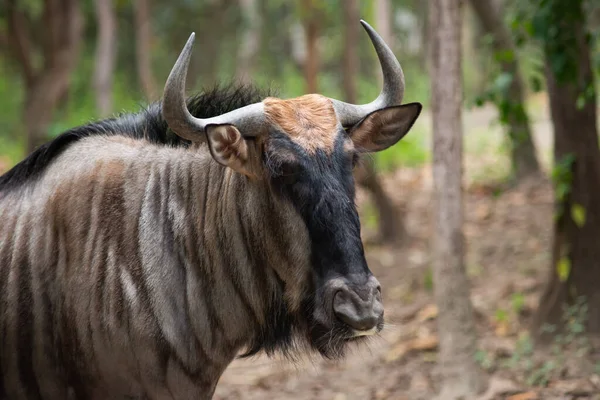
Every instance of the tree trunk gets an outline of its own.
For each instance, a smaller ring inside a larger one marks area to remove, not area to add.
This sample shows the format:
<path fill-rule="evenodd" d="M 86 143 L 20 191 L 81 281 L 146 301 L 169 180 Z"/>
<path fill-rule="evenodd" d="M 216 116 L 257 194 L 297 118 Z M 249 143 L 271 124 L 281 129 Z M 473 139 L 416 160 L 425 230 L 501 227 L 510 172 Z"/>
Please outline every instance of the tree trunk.
<path fill-rule="evenodd" d="M 304 64 L 304 72 L 306 84 L 305 93 L 317 93 L 318 89 L 318 80 L 319 58 L 317 44 L 319 32 L 319 23 L 313 0 L 302 0 L 301 5 L 301 11 L 303 18 L 304 31 L 306 39 L 306 56 Z"/>
<path fill-rule="evenodd" d="M 358 76 L 359 65 L 358 48 L 358 39 L 360 26 L 359 21 L 359 13 L 358 0 L 346 0 L 343 5 L 344 23 L 344 38 L 343 61 L 343 69 L 342 73 L 344 94 L 347 102 L 357 104 L 357 96 L 356 83 Z"/>
<path fill-rule="evenodd" d="M 48 129 L 57 105 L 68 89 L 70 76 L 77 63 L 81 45 L 83 29 L 83 18 L 78 0 L 44 0 L 41 20 L 32 22 L 25 18 L 13 1 L 8 1 L 8 32 L 9 42 L 13 44 L 12 51 L 16 60 L 20 65 L 26 88 L 23 121 L 27 138 L 27 151 L 30 153 L 47 141 Z M 41 48 L 41 54 L 37 54 L 31 34 L 31 24 L 39 24 L 44 26 L 44 37 L 37 47 Z M 36 57 L 40 57 L 42 61 L 37 69 L 33 61 Z"/>
<path fill-rule="evenodd" d="M 239 0 L 245 29 L 242 30 L 241 44 L 238 51 L 236 76 L 239 81 L 246 84 L 251 82 L 252 75 L 261 40 L 261 17 L 257 0 Z"/>
<path fill-rule="evenodd" d="M 430 14 L 433 37 L 431 42 L 432 66 L 432 87 L 433 143 L 434 207 L 433 267 L 435 299 L 439 310 L 438 333 L 440 340 L 439 362 L 442 381 L 440 399 L 451 400 L 462 398 L 472 398 L 485 387 L 485 379 L 474 358 L 477 342 L 473 311 L 469 295 L 469 285 L 464 266 L 464 237 L 462 232 L 463 216 L 462 183 L 462 121 L 461 114 L 463 93 L 461 55 L 461 31 L 462 13 L 461 0 L 436 0 L 431 3 Z"/>
<path fill-rule="evenodd" d="M 355 173 L 357 183 L 368 190 L 375 204 L 378 213 L 379 233 L 378 241 L 387 244 L 399 244 L 405 233 L 397 210 L 383 188 L 375 168 L 373 159 L 367 157 L 358 164 Z M 356 104 L 358 103 L 357 88 L 356 90 L 359 68 L 358 41 L 361 28 L 359 22 L 360 18 L 359 11 L 359 5 L 357 0 L 348 0 L 344 3 L 345 35 L 343 65 L 343 84 L 345 95 L 345 101 Z M 391 42 L 390 15 L 390 7 L 389 0 L 378 0 L 376 26 L 379 32 L 387 43 Z"/>
<path fill-rule="evenodd" d="M 394 205 L 390 198 L 383 188 L 374 165 L 373 159 L 369 157 L 365 157 L 357 166 L 355 173 L 355 177 L 358 184 L 368 190 L 375 204 L 378 215 L 378 227 L 379 229 L 377 241 L 384 244 L 391 245 L 399 245 L 406 236 L 406 231 L 398 210 Z"/>
<path fill-rule="evenodd" d="M 528 117 L 525 106 L 525 93 L 522 76 L 519 69 L 516 54 L 516 49 L 508 29 L 501 19 L 502 13 L 493 0 L 470 0 L 471 5 L 481 23 L 482 29 L 493 36 L 493 48 L 497 55 L 504 54 L 512 54 L 512 56 L 503 56 L 498 60 L 503 73 L 509 74 L 512 78 L 511 82 L 501 101 L 503 104 L 498 108 L 502 119 L 507 126 L 511 149 L 511 156 L 513 173 L 516 179 L 520 180 L 526 177 L 540 172 L 540 167 L 537 159 Z"/>
<path fill-rule="evenodd" d="M 429 55 L 430 37 L 430 27 L 429 25 L 430 21 L 428 17 L 429 11 L 429 6 L 428 2 L 424 1 L 419 1 L 417 8 L 417 14 L 421 22 L 420 28 L 421 32 L 421 47 L 418 60 L 420 65 L 423 70 L 429 70 L 429 62 L 431 58 Z"/>
<path fill-rule="evenodd" d="M 136 56 L 138 77 L 141 88 L 145 96 L 149 102 L 157 100 L 158 93 L 152 70 L 151 58 L 152 26 L 149 8 L 149 0 L 134 0 L 134 20 L 136 36 Z"/>
<path fill-rule="evenodd" d="M 583 18 L 580 24 L 569 25 L 567 35 L 574 35 L 578 57 L 575 63 L 577 70 L 576 82 L 561 82 L 549 64 L 552 54 L 546 54 L 547 60 L 546 74 L 554 132 L 554 152 L 555 170 L 566 169 L 572 178 L 555 180 L 557 195 L 556 217 L 554 227 L 553 254 L 549 280 L 540 300 L 540 304 L 533 326 L 538 331 L 546 323 L 561 327 L 563 306 L 574 304 L 578 296 L 585 296 L 589 312 L 587 327 L 590 332 L 600 333 L 600 291 L 596 288 L 600 278 L 600 153 L 598 144 L 596 96 L 593 72 L 590 59 L 591 46 L 586 39 Z M 581 105 L 578 100 L 583 90 L 587 90 L 585 104 Z M 563 198 L 559 197 L 565 186 L 570 189 Z M 570 156 L 573 160 L 572 164 L 567 161 Z"/>
<path fill-rule="evenodd" d="M 386 42 L 391 49 L 394 49 L 394 35 L 393 35 L 391 22 L 393 17 L 392 13 L 391 0 L 375 0 L 375 24 L 378 32 L 381 36 Z"/>
<path fill-rule="evenodd" d="M 114 10 L 112 0 L 95 0 L 95 5 L 98 27 L 96 53 L 95 60 L 94 87 L 96 94 L 96 103 L 99 116 L 104 117 L 110 114 L 113 108 L 112 99 L 112 92 L 113 76 L 116 58 L 117 45 L 117 24 Z"/>

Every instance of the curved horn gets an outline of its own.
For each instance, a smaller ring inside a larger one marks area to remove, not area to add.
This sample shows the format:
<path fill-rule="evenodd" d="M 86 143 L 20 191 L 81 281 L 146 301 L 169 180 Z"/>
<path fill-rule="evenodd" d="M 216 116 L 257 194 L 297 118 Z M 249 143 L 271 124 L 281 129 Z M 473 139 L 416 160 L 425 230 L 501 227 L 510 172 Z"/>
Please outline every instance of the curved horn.
<path fill-rule="evenodd" d="M 383 87 L 378 97 L 370 103 L 361 105 L 356 105 L 332 99 L 338 118 L 343 126 L 350 126 L 355 124 L 371 112 L 387 107 L 401 104 L 403 98 L 405 86 L 404 75 L 403 71 L 399 62 L 392 51 L 378 33 L 365 21 L 361 19 L 360 22 L 368 34 L 377 53 L 380 63 L 383 75 Z"/>
<path fill-rule="evenodd" d="M 187 108 L 185 94 L 185 85 L 187 72 L 191 56 L 195 33 L 192 33 L 172 69 L 165 85 L 162 108 L 162 114 L 169 127 L 179 136 L 190 141 L 199 141 L 205 138 L 204 132 L 206 127 L 211 124 L 231 124 L 236 126 L 244 136 L 255 136 L 262 132 L 265 126 L 264 107 L 262 103 L 255 103 L 215 117 L 203 119 L 192 116 Z"/>

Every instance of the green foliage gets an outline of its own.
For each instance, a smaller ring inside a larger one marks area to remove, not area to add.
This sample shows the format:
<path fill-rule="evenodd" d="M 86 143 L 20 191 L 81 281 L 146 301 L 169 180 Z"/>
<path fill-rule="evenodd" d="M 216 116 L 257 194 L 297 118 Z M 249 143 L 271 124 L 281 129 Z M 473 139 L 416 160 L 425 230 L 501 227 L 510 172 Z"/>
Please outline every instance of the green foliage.
<path fill-rule="evenodd" d="M 562 0 L 538 0 L 534 2 L 537 7 L 532 19 L 530 31 L 532 36 L 542 42 L 549 60 L 549 64 L 559 82 L 576 82 L 579 68 L 578 63 L 580 52 L 580 45 L 577 40 L 574 27 L 583 25 L 585 20 L 582 11 L 583 0 L 566 1 Z"/>
<path fill-rule="evenodd" d="M 555 195 L 559 208 L 558 217 L 562 215 L 564 205 L 563 204 L 571 193 L 573 176 L 572 175 L 572 171 L 573 165 L 576 159 L 574 153 L 569 153 L 562 157 L 562 159 L 556 161 L 551 173 L 551 178 L 554 184 L 555 191 Z"/>
<path fill-rule="evenodd" d="M 507 322 L 508 320 L 508 313 L 506 310 L 502 309 L 497 309 L 495 313 L 495 318 L 498 323 Z"/>
<path fill-rule="evenodd" d="M 541 386 L 545 387 L 549 382 L 556 368 L 555 361 L 549 360 L 545 361 L 541 367 L 533 370 L 529 376 L 527 377 L 526 382 L 529 386 Z"/>
<path fill-rule="evenodd" d="M 584 207 L 581 205 L 576 203 L 571 206 L 571 216 L 573 220 L 580 229 L 585 224 L 586 218 L 586 211 Z"/>
<path fill-rule="evenodd" d="M 564 256 L 559 259 L 559 260 L 556 267 L 556 271 L 560 281 L 562 282 L 566 282 L 570 274 L 571 268 L 571 262 L 568 256 Z"/>
<path fill-rule="evenodd" d="M 368 202 L 363 205 L 361 215 L 361 221 L 367 228 L 372 229 L 377 229 L 379 220 L 377 211 L 373 204 Z"/>
<path fill-rule="evenodd" d="M 19 162 L 23 157 L 23 150 L 25 147 L 24 138 L 16 139 L 11 139 L 6 136 L 0 134 L 0 158 L 5 158 L 9 163 L 9 167 Z"/>
<path fill-rule="evenodd" d="M 494 360 L 493 356 L 489 353 L 483 350 L 480 349 L 476 351 L 474 356 L 475 360 L 484 370 L 489 371 L 493 369 L 494 364 Z"/>
<path fill-rule="evenodd" d="M 534 348 L 533 341 L 531 337 L 528 333 L 521 333 L 518 338 L 515 345 L 515 349 L 510 358 L 506 361 L 505 366 L 512 369 L 515 369 L 520 365 L 521 361 L 525 363 L 525 369 L 531 369 L 531 357 L 533 353 Z"/>
<path fill-rule="evenodd" d="M 434 287 L 433 274 L 431 267 L 428 267 L 425 273 L 423 281 L 423 285 L 425 289 L 429 292 L 432 292 Z"/>
<path fill-rule="evenodd" d="M 415 125 L 407 135 L 395 145 L 381 152 L 374 154 L 375 160 L 375 165 L 377 170 L 387 172 L 392 171 L 401 166 L 411 167 L 420 166 L 429 160 L 429 153 L 425 147 L 424 132 L 420 129 L 420 125 Z"/>
<path fill-rule="evenodd" d="M 525 298 L 522 292 L 516 292 L 511 295 L 511 305 L 514 312 L 514 313 L 518 315 L 522 310 L 525 304 Z"/>
<path fill-rule="evenodd" d="M 600 36 L 600 29 L 589 26 L 586 22 L 586 15 L 591 15 L 594 10 L 599 10 L 600 6 L 597 1 L 575 0 L 571 1 L 559 0 L 528 0 L 526 1 L 512 1 L 511 26 L 517 45 L 523 47 L 539 44 L 543 51 L 548 64 L 558 83 L 573 83 L 579 86 L 580 94 L 577 100 L 577 107 L 581 108 L 596 95 L 593 82 L 584 82 L 579 79 L 579 73 L 582 43 L 578 42 L 578 30 L 580 29 L 584 31 L 592 49 L 594 48 L 594 39 Z M 600 56 L 596 58 L 595 66 L 600 66 Z"/>
<path fill-rule="evenodd" d="M 583 358 L 588 357 L 592 348 L 589 342 L 585 329 L 588 316 L 588 306 L 585 297 L 578 297 L 573 305 L 563 307 L 561 316 L 563 329 L 559 333 L 556 326 L 547 324 L 542 327 L 542 332 L 553 335 L 551 346 L 552 350 L 550 355 L 546 355 L 542 358 L 534 357 L 534 343 L 528 332 L 520 334 L 511 357 L 502 363 L 503 367 L 511 369 L 524 376 L 525 383 L 530 386 L 547 386 L 551 379 L 559 377 L 568 357 Z"/>

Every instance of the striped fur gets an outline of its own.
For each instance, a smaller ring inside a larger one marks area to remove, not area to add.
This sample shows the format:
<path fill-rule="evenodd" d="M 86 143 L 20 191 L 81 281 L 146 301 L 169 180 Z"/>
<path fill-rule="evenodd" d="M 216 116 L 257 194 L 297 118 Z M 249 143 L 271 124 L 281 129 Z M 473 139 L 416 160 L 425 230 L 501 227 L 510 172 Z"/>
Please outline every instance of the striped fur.
<path fill-rule="evenodd" d="M 247 355 L 280 351 L 288 355 L 304 344 L 328 357 L 340 356 L 351 333 L 335 323 L 331 304 L 340 276 L 354 276 L 354 282 L 366 282 L 370 275 L 364 258 L 354 197 L 351 142 L 344 131 L 331 131 L 330 149 L 306 149 L 275 126 L 268 140 L 248 140 L 249 158 L 264 171 L 261 179 L 250 179 L 216 163 L 205 144 L 191 144 L 171 136 L 156 104 L 139 115 L 128 115 L 69 131 L 0 178 L 0 383 L 0 399 L 28 400 L 83 399 L 210 399 L 222 372 L 241 350 Z M 197 117 L 221 99 L 226 109 L 255 101 L 254 95 L 228 91 L 190 101 L 192 111 Z M 304 172 L 293 186 L 287 183 L 302 165 Z"/>
<path fill-rule="evenodd" d="M 99 136 L 84 139 L 64 152 L 32 189 L 25 188 L 11 192 L 2 201 L 0 209 L 0 263 L 2 348 L 0 354 L 6 395 L 11 399 L 66 399 L 66 387 L 72 386 L 77 398 L 123 398 L 144 393 L 150 398 L 165 399 L 209 398 L 221 373 L 239 349 L 268 332 L 273 301 L 299 300 L 299 294 L 282 290 L 280 275 L 289 281 L 302 280 L 302 271 L 307 272 L 309 251 L 299 217 L 286 204 L 264 194 L 268 190 L 213 162 L 204 149 L 160 148 L 129 139 Z M 263 268 L 266 264 L 280 267 L 279 271 Z M 104 387 L 112 388 L 110 393 L 101 393 Z"/>

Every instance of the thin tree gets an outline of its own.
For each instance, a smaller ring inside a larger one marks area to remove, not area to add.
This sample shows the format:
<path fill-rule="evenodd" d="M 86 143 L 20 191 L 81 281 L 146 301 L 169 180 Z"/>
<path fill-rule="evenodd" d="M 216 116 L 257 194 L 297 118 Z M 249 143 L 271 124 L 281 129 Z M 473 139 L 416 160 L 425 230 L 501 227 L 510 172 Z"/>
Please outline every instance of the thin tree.
<path fill-rule="evenodd" d="M 379 236 L 378 241 L 388 244 L 397 244 L 404 236 L 405 231 L 400 219 L 398 212 L 382 185 L 375 168 L 373 157 L 364 157 L 358 165 L 355 174 L 358 183 L 370 192 L 378 213 L 379 229 Z M 344 4 L 344 46 L 343 69 L 343 84 L 346 101 L 357 104 L 358 100 L 356 85 L 360 61 L 358 56 L 360 27 L 358 22 L 360 18 L 359 11 L 359 5 L 357 0 L 347 0 Z M 376 7 L 376 26 L 383 39 L 391 46 L 393 39 L 391 32 L 390 13 L 390 7 L 389 0 L 378 0 Z"/>
<path fill-rule="evenodd" d="M 134 21 L 136 36 L 135 40 L 136 50 L 136 63 L 139 82 L 142 90 L 147 100 L 150 101 L 156 100 L 158 95 L 157 85 L 152 71 L 151 56 L 152 30 L 151 18 L 149 0 L 134 0 Z"/>
<path fill-rule="evenodd" d="M 431 44 L 432 88 L 434 201 L 433 266 L 435 300 L 439 309 L 438 326 L 440 345 L 439 361 L 442 377 L 440 399 L 451 400 L 462 398 L 471 398 L 485 387 L 485 379 L 474 358 L 477 340 L 472 306 L 469 295 L 469 285 L 464 266 L 463 206 L 462 191 L 462 123 L 461 114 L 463 85 L 462 81 L 461 40 L 462 0 L 434 0 L 430 5 Z"/>
<path fill-rule="evenodd" d="M 112 88 L 117 49 L 117 24 L 114 7 L 112 0 L 94 0 L 97 22 L 97 39 L 95 60 L 94 83 L 94 87 L 96 95 L 96 103 L 99 116 L 104 117 L 111 113 L 113 108 Z"/>
<path fill-rule="evenodd" d="M 394 47 L 394 36 L 392 30 L 392 7 L 391 0 L 375 0 L 375 21 L 377 28 L 378 32 L 386 41 L 391 49 L 395 48 Z"/>
<path fill-rule="evenodd" d="M 501 121 L 506 125 L 510 142 L 513 175 L 518 180 L 539 173 L 540 169 L 533 140 L 528 116 L 525 105 L 525 90 L 516 55 L 516 48 L 511 35 L 502 19 L 501 5 L 492 0 L 470 0 L 471 5 L 484 31 L 492 36 L 492 46 L 501 71 L 512 78 L 506 90 L 502 91 L 497 102 Z"/>
<path fill-rule="evenodd" d="M 316 7 L 315 0 L 300 0 L 300 13 L 305 35 L 306 51 L 306 56 L 304 60 L 304 72 L 306 84 L 306 93 L 316 93 L 318 90 L 318 81 L 319 59 L 317 44 L 319 33 L 319 16 Z"/>
<path fill-rule="evenodd" d="M 260 38 L 262 20 L 257 0 L 239 0 L 243 20 L 243 24 L 241 44 L 238 49 L 238 53 L 236 69 L 236 73 L 237 79 L 244 83 L 249 83 L 251 79 L 254 67 L 260 46 L 261 36 Z"/>
<path fill-rule="evenodd" d="M 67 92 L 70 82 L 70 77 L 79 58 L 83 27 L 83 18 L 78 0 L 44 0 L 40 19 L 33 19 L 16 0 L 6 0 L 7 30 L 6 35 L 11 57 L 19 65 L 25 88 L 25 98 L 22 118 L 27 137 L 27 151 L 31 152 L 46 141 L 53 114 L 60 100 Z M 35 31 L 39 27 L 43 27 L 43 31 Z"/>
<path fill-rule="evenodd" d="M 544 3 L 535 18 L 536 36 L 542 40 L 546 61 L 546 76 L 554 134 L 554 179 L 556 199 L 553 252 L 549 272 L 549 280 L 541 298 L 534 326 L 539 329 L 546 323 L 560 327 L 564 305 L 574 305 L 581 295 L 590 310 L 587 326 L 589 332 L 600 333 L 600 293 L 596 285 L 600 280 L 600 161 L 597 125 L 597 109 L 595 85 L 591 59 L 593 46 L 592 37 L 586 30 L 586 15 L 583 10 L 583 0 L 565 1 L 552 0 Z"/>

